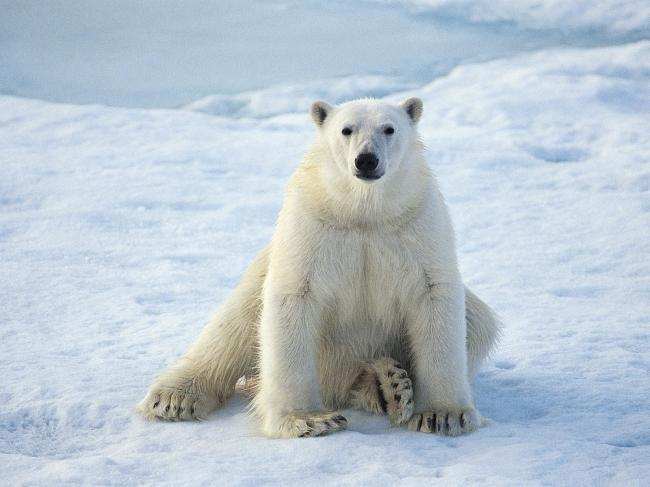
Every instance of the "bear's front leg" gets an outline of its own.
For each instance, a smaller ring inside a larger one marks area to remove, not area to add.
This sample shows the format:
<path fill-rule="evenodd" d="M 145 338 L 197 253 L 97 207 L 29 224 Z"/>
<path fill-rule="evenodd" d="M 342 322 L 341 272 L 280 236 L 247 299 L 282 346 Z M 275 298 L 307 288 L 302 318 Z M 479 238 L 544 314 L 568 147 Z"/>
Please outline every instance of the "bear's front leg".
<path fill-rule="evenodd" d="M 460 281 L 449 283 L 436 283 L 427 286 L 425 291 L 421 296 L 417 297 L 408 320 L 409 340 L 414 360 L 415 381 L 414 386 L 416 412 L 409 422 L 408 426 L 410 430 L 454 436 L 473 431 L 479 427 L 480 418 L 474 406 L 467 373 L 466 330 L 464 295 L 464 287 Z"/>
<path fill-rule="evenodd" d="M 256 411 L 261 418 L 263 433 L 271 437 L 299 437 L 318 436 L 346 428 L 347 421 L 339 412 L 323 412 L 317 363 L 319 330 L 322 319 L 320 307 L 307 290 L 295 293 L 281 293 L 273 286 L 273 276 L 270 276 L 265 289 L 262 316 L 260 327 L 260 387 L 254 403 Z"/>

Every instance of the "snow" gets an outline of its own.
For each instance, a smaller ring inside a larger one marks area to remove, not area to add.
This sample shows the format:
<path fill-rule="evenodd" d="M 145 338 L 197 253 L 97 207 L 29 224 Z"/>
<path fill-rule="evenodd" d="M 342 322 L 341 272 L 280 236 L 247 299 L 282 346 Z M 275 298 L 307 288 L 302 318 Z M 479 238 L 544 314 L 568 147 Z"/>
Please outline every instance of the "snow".
<path fill-rule="evenodd" d="M 516 50 L 483 63 L 468 59 L 428 78 L 362 71 L 262 86 L 241 85 L 239 92 L 214 91 L 172 109 L 63 104 L 7 95 L 0 92 L 0 485 L 644 485 L 650 475 L 650 40 L 605 47 L 543 47 L 529 53 Z M 133 412 L 154 376 L 183 352 L 236 283 L 251 258 L 270 239 L 284 186 L 315 134 L 305 109 L 312 96 L 334 101 L 370 93 L 396 101 L 412 95 L 422 96 L 426 107 L 420 127 L 429 158 L 453 214 L 465 282 L 500 313 L 507 327 L 501 345 L 475 381 L 476 404 L 492 423 L 474 434 L 454 439 L 413 433 L 388 426 L 387 419 L 349 410 L 350 430 L 323 439 L 270 440 L 260 437 L 240 396 L 202 423 L 147 423 Z M 90 89 L 83 96 L 101 102 L 100 90 Z M 151 106 L 145 95 L 139 107 Z"/>
<path fill-rule="evenodd" d="M 259 90 L 254 90 L 233 95 L 210 95 L 183 106 L 184 109 L 204 112 L 215 115 L 238 117 L 262 118 L 289 113 L 307 112 L 313 100 L 324 99 L 331 103 L 340 103 L 352 99 L 363 97 L 374 97 L 379 98 L 395 92 L 401 92 L 415 87 L 415 83 L 397 79 L 393 77 L 376 75 L 367 76 L 350 76 L 332 79 L 325 79 L 299 85 L 281 85 Z"/>

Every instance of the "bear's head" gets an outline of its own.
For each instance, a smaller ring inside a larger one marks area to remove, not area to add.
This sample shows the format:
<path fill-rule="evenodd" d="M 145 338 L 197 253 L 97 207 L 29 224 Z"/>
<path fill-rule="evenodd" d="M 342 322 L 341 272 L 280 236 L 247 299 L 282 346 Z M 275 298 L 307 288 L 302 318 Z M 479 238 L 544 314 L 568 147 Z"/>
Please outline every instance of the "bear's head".
<path fill-rule="evenodd" d="M 387 179 L 398 171 L 408 151 L 418 138 L 416 127 L 422 113 L 422 101 L 418 98 L 409 98 L 399 105 L 395 105 L 372 99 L 366 99 L 351 101 L 339 106 L 332 106 L 322 101 L 315 101 L 311 107 L 311 116 L 318 128 L 321 141 L 327 146 L 333 163 L 337 168 L 356 180 L 371 183 L 382 179 Z"/>

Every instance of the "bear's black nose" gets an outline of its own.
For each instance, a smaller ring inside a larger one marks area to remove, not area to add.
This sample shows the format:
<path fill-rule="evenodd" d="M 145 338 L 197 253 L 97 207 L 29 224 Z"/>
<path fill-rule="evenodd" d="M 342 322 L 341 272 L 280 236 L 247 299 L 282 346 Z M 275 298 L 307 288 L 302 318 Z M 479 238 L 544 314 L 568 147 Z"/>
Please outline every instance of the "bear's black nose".
<path fill-rule="evenodd" d="M 378 158 L 372 153 L 361 153 L 356 157 L 355 161 L 355 165 L 358 170 L 362 173 L 370 173 L 376 169 L 378 165 Z"/>

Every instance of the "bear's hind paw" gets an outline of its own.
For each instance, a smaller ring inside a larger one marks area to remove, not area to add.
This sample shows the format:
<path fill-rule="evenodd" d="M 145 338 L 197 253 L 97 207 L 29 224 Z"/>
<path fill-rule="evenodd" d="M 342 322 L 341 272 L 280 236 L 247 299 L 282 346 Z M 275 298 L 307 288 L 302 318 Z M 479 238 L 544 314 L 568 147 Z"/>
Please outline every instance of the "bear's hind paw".
<path fill-rule="evenodd" d="M 159 419 L 171 421 L 198 420 L 204 420 L 216 408 L 218 404 L 217 400 L 208 397 L 202 394 L 181 389 L 164 387 L 157 387 L 154 385 L 149 391 L 145 398 L 138 404 L 137 409 L 146 419 Z"/>

